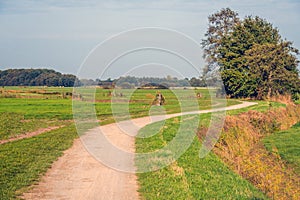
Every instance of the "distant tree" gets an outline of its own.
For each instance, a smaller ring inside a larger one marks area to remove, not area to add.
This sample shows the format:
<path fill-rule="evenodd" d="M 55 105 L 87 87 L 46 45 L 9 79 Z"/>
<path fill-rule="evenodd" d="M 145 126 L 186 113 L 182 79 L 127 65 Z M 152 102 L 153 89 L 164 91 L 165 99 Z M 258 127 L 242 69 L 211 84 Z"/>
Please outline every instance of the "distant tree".
<path fill-rule="evenodd" d="M 98 81 L 97 80 L 95 81 L 92 79 L 80 79 L 81 84 L 85 86 L 89 86 L 98 85 Z"/>
<path fill-rule="evenodd" d="M 123 82 L 119 85 L 117 85 L 123 89 L 130 89 L 134 88 L 134 85 L 127 82 Z"/>
<path fill-rule="evenodd" d="M 206 83 L 204 78 L 197 78 L 193 77 L 189 80 L 190 86 L 195 87 L 206 87 Z"/>
<path fill-rule="evenodd" d="M 77 79 L 76 76 L 68 74 L 62 74 L 53 70 L 47 69 L 7 69 L 9 70 L 0 71 L 0 85 L 3 86 L 61 86 L 72 87 Z"/>

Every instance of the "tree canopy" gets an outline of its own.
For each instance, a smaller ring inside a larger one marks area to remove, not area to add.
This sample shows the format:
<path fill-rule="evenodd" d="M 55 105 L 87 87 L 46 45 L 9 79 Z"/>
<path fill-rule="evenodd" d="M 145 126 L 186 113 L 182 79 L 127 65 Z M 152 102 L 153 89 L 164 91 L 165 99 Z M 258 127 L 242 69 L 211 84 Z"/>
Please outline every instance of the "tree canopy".
<path fill-rule="evenodd" d="M 69 74 L 62 74 L 51 69 L 7 69 L 9 70 L 0 71 L 0 86 L 59 86 L 72 87 L 77 79 L 76 76 Z"/>
<path fill-rule="evenodd" d="M 239 19 L 237 13 L 227 8 L 214 14 L 209 17 L 209 26 L 206 35 L 206 39 L 203 40 L 202 45 L 204 49 L 204 56 L 207 62 L 207 65 L 204 71 L 205 75 L 219 70 L 223 83 L 226 94 L 231 97 L 248 97 L 260 99 L 265 99 L 278 94 L 291 94 L 295 96 L 299 93 L 300 83 L 297 67 L 299 62 L 296 57 L 298 50 L 292 46 L 292 42 L 283 40 L 277 28 L 274 28 L 272 24 L 257 16 L 256 17 L 248 16 L 243 19 Z"/>

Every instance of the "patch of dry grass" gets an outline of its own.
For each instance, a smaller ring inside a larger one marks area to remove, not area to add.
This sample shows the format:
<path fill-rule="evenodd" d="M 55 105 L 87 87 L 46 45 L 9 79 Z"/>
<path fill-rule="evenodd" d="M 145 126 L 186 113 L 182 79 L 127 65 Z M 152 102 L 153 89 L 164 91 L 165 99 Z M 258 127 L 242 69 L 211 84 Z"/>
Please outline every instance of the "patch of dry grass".
<path fill-rule="evenodd" d="M 293 169 L 289 168 L 276 152 L 270 152 L 266 150 L 262 144 L 261 139 L 266 136 L 276 131 L 288 129 L 297 122 L 300 121 L 300 106 L 290 104 L 285 108 L 270 109 L 268 112 L 262 113 L 255 111 L 251 111 L 235 116 L 228 116 L 225 121 L 225 125 L 221 136 L 214 149 L 215 153 L 236 172 L 254 184 L 258 188 L 267 194 L 271 199 L 297 199 L 300 195 L 300 177 L 295 173 Z M 202 139 L 206 131 L 203 127 L 198 133 L 199 138 Z"/>

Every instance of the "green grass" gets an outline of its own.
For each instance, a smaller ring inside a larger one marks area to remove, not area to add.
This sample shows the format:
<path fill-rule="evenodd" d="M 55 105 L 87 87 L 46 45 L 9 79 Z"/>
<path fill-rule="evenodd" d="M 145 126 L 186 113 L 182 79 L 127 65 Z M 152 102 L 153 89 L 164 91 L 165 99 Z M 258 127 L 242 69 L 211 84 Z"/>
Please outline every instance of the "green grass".
<path fill-rule="evenodd" d="M 0 98 L 0 113 L 7 112 L 13 112 L 24 116 L 24 119 L 55 119 L 64 120 L 73 119 L 72 106 L 72 100 L 69 98 L 48 98 L 47 95 L 42 95 L 37 98 Z M 113 122 L 114 118 L 112 114 L 112 106 L 118 106 L 123 109 L 128 107 L 127 103 L 122 103 L 112 104 L 110 100 L 116 98 L 119 100 L 127 100 L 130 96 L 129 111 L 130 115 L 123 118 L 125 119 L 131 117 L 133 118 L 145 116 L 149 115 L 149 111 L 151 108 L 151 103 L 157 91 L 158 90 L 122 90 L 124 97 L 110 97 L 109 94 L 112 90 L 106 90 L 97 88 L 95 95 L 96 99 L 95 106 L 97 116 L 101 123 L 105 124 Z M 191 96 L 195 92 L 192 90 L 174 90 L 175 92 L 168 90 L 161 90 L 161 93 L 166 97 L 166 103 L 162 108 L 168 113 L 176 113 L 176 112 L 207 109 L 211 109 L 211 102 L 209 93 L 207 89 L 199 89 L 194 91 L 202 93 L 203 97 L 199 99 L 194 98 Z M 16 87 L 5 87 L 4 90 L 14 90 L 20 92 L 18 94 L 22 92 L 40 90 L 42 89 L 48 91 L 53 92 L 57 91 L 58 92 L 72 91 L 72 88 L 48 88 L 28 87 L 24 88 Z M 81 91 L 85 99 L 89 99 L 93 93 L 95 89 L 89 88 L 78 90 Z M 231 105 L 239 104 L 240 102 L 231 99 L 226 102 L 223 100 L 218 100 L 216 107 L 223 106 L 219 103 L 224 101 L 224 104 Z M 114 114 L 118 115 L 118 108 Z M 131 91 L 134 94 L 130 95 Z"/>
<path fill-rule="evenodd" d="M 0 200 L 15 199 L 17 195 L 22 193 L 23 189 L 31 185 L 35 182 L 38 181 L 40 176 L 45 173 L 47 169 L 51 166 L 52 162 L 62 155 L 62 152 L 70 147 L 77 136 L 76 131 L 74 126 L 69 126 L 52 131 L 30 138 L 12 142 L 0 145 Z"/>
<path fill-rule="evenodd" d="M 10 98 L 0 98 L 0 102 L 1 106 L 0 109 L 0 113 L 6 112 L 15 113 L 19 114 L 24 115 L 24 119 L 61 119 L 59 120 L 71 119 L 73 118 L 72 111 L 72 101 L 69 99 L 30 99 Z"/>
<path fill-rule="evenodd" d="M 282 103 L 276 102 L 259 101 L 255 100 L 257 101 L 248 101 L 251 102 L 255 102 L 258 104 L 256 105 L 251 106 L 236 110 L 233 110 L 227 111 L 228 116 L 229 115 L 236 115 L 241 113 L 246 112 L 250 110 L 255 110 L 261 112 L 265 112 L 272 108 L 286 107 L 286 105 Z"/>
<path fill-rule="evenodd" d="M 33 137 L 0 145 L 0 199 L 13 199 L 25 189 L 39 179 L 39 178 L 62 153 L 65 150 L 71 146 L 73 139 L 77 137 L 76 131 L 73 125 L 55 130 Z M 51 92 L 71 92 L 73 88 L 57 88 L 27 87 L 5 87 L 4 90 L 14 90 L 13 93 L 22 96 L 21 98 L 6 98 L 9 96 L 0 96 L 0 139 L 4 139 L 41 128 L 53 125 L 66 123 L 59 120 L 66 120 L 73 119 L 72 106 L 72 101 L 69 97 L 64 99 L 60 94 L 54 95 L 44 95 L 42 91 Z M 136 90 L 133 95 L 129 106 L 130 114 L 132 118 L 148 115 L 151 108 L 152 96 L 156 94 L 156 90 Z M 97 89 L 95 105 L 98 119 L 102 120 L 102 124 L 110 123 L 114 121 L 111 111 L 111 98 L 108 94 L 109 90 Z M 174 93 L 169 90 L 163 90 L 161 91 L 166 98 L 166 104 L 162 108 L 168 113 L 180 112 L 180 103 Z M 210 98 L 208 91 L 204 89 L 196 90 L 204 95 L 202 99 L 195 99 L 201 109 L 207 109 L 211 108 Z M 185 106 L 185 111 L 196 109 L 190 102 L 189 96 L 184 96 L 186 91 L 176 91 L 181 92 Z M 86 123 L 79 127 L 84 130 L 95 125 Z M 235 100 L 229 100 L 226 105 L 232 105 L 240 103 Z M 42 92 L 36 94 L 36 90 L 41 90 Z"/>
<path fill-rule="evenodd" d="M 65 124 L 67 123 L 65 122 L 49 120 L 41 120 L 37 119 L 25 120 L 23 115 L 16 113 L 0 113 L 0 140 L 8 139 L 17 136 L 21 134 L 32 132 L 37 130 L 40 128 L 46 128 L 50 126 L 55 126 Z"/>
<path fill-rule="evenodd" d="M 140 187 L 139 191 L 142 197 L 147 200 L 156 199 L 241 199 L 266 199 L 266 197 L 251 184 L 230 170 L 217 156 L 211 153 L 203 159 L 199 159 L 200 141 L 195 137 L 194 141 L 185 153 L 175 162 L 169 166 L 153 172 L 142 173 L 138 174 L 138 179 Z M 147 126 L 140 130 L 139 134 L 140 136 L 148 134 L 155 130 L 161 130 L 155 135 L 148 138 L 136 138 L 136 151 L 140 153 L 145 152 L 151 152 L 160 149 L 167 143 L 172 140 L 176 133 L 178 126 L 179 118 L 174 118 L 166 121 L 165 125 L 160 129 L 161 121 Z M 204 114 L 200 116 L 202 126 L 207 126 L 210 118 L 210 114 Z M 138 169 L 143 167 L 143 163 L 137 159 L 136 164 Z M 195 132 L 195 130 L 187 129 L 186 132 Z"/>
<path fill-rule="evenodd" d="M 263 141 L 266 147 L 269 151 L 279 153 L 280 157 L 285 160 L 294 168 L 296 173 L 300 175 L 300 127 L 300 123 L 298 123 L 286 131 L 283 131 L 277 132 L 271 135 L 264 138 Z"/>

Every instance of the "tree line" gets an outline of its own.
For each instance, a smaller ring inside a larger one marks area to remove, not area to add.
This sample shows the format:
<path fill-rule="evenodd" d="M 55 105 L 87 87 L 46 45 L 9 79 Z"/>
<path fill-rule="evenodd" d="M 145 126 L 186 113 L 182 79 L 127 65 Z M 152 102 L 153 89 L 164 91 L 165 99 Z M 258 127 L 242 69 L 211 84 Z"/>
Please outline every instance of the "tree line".
<path fill-rule="evenodd" d="M 190 78 L 178 79 L 177 77 L 173 77 L 169 76 L 163 78 L 153 77 L 143 77 L 127 76 L 123 76 L 125 77 L 120 77 L 116 79 L 114 79 L 108 78 L 107 80 L 103 80 L 97 79 L 96 80 L 90 79 L 81 79 L 80 81 L 81 85 L 87 86 L 96 85 L 103 86 L 103 87 L 107 86 L 108 87 L 112 85 L 114 86 L 112 87 L 128 88 L 127 89 L 140 87 L 149 84 L 159 84 L 159 85 L 167 87 L 167 88 L 172 87 L 206 87 L 206 82 L 204 78 L 198 77 L 200 78 L 193 77 L 189 79 Z"/>
<path fill-rule="evenodd" d="M 132 88 L 139 87 L 146 84 L 153 83 L 159 84 L 168 87 L 205 87 L 206 85 L 204 79 L 194 77 L 190 79 L 188 78 L 183 79 L 179 79 L 175 77 L 168 76 L 164 78 L 150 77 L 141 77 L 127 76 L 114 79 L 101 80 L 99 79 L 94 80 L 92 79 L 78 79 L 75 75 L 69 74 L 63 74 L 54 70 L 50 69 L 8 69 L 6 70 L 0 71 L 0 86 L 56 86 L 73 87 L 75 83 L 78 86 L 105 86 L 109 87 L 113 85 L 118 87 L 125 88 Z"/>
<path fill-rule="evenodd" d="M 61 73 L 51 69 L 8 69 L 6 70 L 0 71 L 0 86 L 57 86 L 72 87 L 77 79 L 76 76 L 69 74 L 61 74 Z"/>
<path fill-rule="evenodd" d="M 204 57 L 207 63 L 204 72 L 204 76 L 209 77 L 214 77 L 219 71 L 220 77 L 224 84 L 224 94 L 230 97 L 239 98 L 245 98 L 268 99 L 273 96 L 280 95 L 291 94 L 295 98 L 299 97 L 300 85 L 299 72 L 297 68 L 299 61 L 296 56 L 300 52 L 296 48 L 292 46 L 292 42 L 282 39 L 278 29 L 273 27 L 268 21 L 257 16 L 247 16 L 241 20 L 238 16 L 238 13 L 228 8 L 224 8 L 208 17 L 209 26 L 202 44 L 204 51 Z"/>

